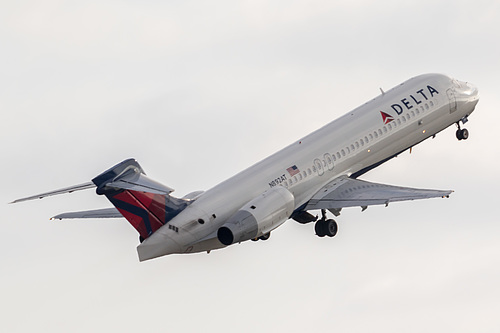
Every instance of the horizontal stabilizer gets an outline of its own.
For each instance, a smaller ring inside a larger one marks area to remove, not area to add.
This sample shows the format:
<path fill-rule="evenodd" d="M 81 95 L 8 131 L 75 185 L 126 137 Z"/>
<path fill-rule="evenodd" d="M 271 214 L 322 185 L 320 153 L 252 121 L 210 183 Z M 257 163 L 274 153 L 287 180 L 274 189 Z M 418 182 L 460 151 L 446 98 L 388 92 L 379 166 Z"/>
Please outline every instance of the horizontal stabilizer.
<path fill-rule="evenodd" d="M 152 193 L 157 194 L 167 195 L 173 192 L 173 189 L 149 178 L 145 174 L 143 170 L 137 162 L 133 159 L 128 159 L 116 165 L 93 179 L 92 182 L 98 186 L 97 193 L 102 194 L 112 189 L 119 190 L 127 190 Z"/>
<path fill-rule="evenodd" d="M 123 218 L 123 217 L 116 208 L 108 208 L 104 209 L 101 209 L 85 211 L 76 212 L 72 212 L 60 214 L 51 218 L 51 220 L 58 219 L 60 220 L 65 219 L 85 219 L 108 218 Z"/>
<path fill-rule="evenodd" d="M 134 174 L 134 176 L 130 179 L 123 178 L 106 184 L 106 187 L 120 189 L 151 193 L 167 195 L 174 191 L 173 189 L 148 178 L 143 174 Z"/>
<path fill-rule="evenodd" d="M 184 198 L 177 198 L 170 196 L 173 189 L 147 177 L 144 171 L 137 161 L 133 159 L 127 159 L 110 168 L 97 176 L 90 182 L 15 200 L 14 203 L 82 190 L 86 189 L 95 188 L 98 195 L 105 195 L 115 207 L 111 208 L 65 213 L 54 216 L 50 219 L 87 219 L 110 218 L 125 218 L 139 233 L 143 240 L 147 238 L 153 233 L 172 219 L 204 192 L 199 191 L 191 193 Z"/>
<path fill-rule="evenodd" d="M 19 199 L 15 200 L 10 203 L 16 203 L 31 200 L 37 199 L 41 199 L 50 196 L 57 195 L 61 194 L 70 193 L 77 191 L 93 188 L 97 187 L 96 186 L 93 182 L 88 182 L 86 183 L 69 187 L 53 191 L 48 192 Z"/>
<path fill-rule="evenodd" d="M 329 183 L 314 195 L 306 206 L 305 210 L 324 209 L 338 209 L 346 207 L 353 207 L 357 206 L 364 207 L 372 205 L 377 205 L 388 204 L 392 202 L 422 199 L 440 197 L 447 197 L 454 191 L 448 190 L 437 190 L 419 189 L 380 184 L 354 179 L 342 176 Z"/>

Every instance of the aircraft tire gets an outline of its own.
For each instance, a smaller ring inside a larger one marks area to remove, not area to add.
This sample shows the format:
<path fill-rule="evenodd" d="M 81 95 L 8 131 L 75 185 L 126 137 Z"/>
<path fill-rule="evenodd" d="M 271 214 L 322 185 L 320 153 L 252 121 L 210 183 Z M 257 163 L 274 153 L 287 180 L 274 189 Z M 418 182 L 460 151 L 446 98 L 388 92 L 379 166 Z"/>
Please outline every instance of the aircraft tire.
<path fill-rule="evenodd" d="M 259 238 L 259 239 L 264 241 L 269 239 L 270 237 L 270 232 L 269 232 L 265 234 L 260 237 Z"/>
<path fill-rule="evenodd" d="M 469 136 L 469 134 L 468 130 L 464 128 L 464 129 L 461 130 L 461 134 L 462 140 L 467 140 Z"/>
<path fill-rule="evenodd" d="M 315 223 L 315 229 L 316 235 L 320 237 L 324 237 L 326 234 L 326 228 L 325 224 L 326 224 L 324 220 L 320 220 Z"/>
<path fill-rule="evenodd" d="M 464 140 L 468 139 L 469 135 L 469 134 L 468 130 L 464 128 L 465 129 L 458 129 L 456 132 L 456 136 L 458 140 Z"/>
<path fill-rule="evenodd" d="M 335 220 L 331 219 L 324 221 L 325 227 L 325 232 L 326 236 L 330 237 L 334 237 L 337 233 L 338 229 L 338 226 Z"/>

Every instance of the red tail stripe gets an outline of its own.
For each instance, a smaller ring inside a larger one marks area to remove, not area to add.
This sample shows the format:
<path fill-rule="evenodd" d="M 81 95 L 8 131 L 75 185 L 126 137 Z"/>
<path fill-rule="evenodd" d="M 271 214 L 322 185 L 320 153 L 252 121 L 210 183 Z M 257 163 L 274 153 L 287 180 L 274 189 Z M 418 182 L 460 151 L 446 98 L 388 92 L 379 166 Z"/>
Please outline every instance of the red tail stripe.
<path fill-rule="evenodd" d="M 124 192 L 117 194 L 114 198 L 134 206 L 138 208 L 142 211 L 148 216 L 151 227 L 152 232 L 154 232 L 160 228 L 164 224 L 163 222 L 164 218 L 161 219 L 152 212 L 149 207 L 145 205 L 146 203 L 150 205 L 153 203 L 153 198 L 145 194 L 147 193 L 126 190 Z M 128 220 L 141 235 L 143 238 L 147 238 L 149 235 L 143 218 L 132 212 L 125 211 L 117 207 L 122 215 Z"/>

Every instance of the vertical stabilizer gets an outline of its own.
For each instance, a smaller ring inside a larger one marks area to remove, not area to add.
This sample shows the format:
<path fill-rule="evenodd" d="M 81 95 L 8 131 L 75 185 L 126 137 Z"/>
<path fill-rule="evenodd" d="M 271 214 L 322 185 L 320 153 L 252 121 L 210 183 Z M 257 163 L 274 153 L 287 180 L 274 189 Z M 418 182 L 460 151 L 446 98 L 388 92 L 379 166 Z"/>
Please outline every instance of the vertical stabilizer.
<path fill-rule="evenodd" d="M 170 196 L 172 189 L 155 181 L 148 178 L 139 164 L 133 159 L 128 159 L 109 169 L 93 179 L 92 181 L 97 187 L 97 194 L 105 195 L 118 210 L 130 223 L 139 233 L 142 240 L 147 238 L 162 226 L 167 223 L 187 206 L 192 201 L 184 199 L 180 199 Z"/>

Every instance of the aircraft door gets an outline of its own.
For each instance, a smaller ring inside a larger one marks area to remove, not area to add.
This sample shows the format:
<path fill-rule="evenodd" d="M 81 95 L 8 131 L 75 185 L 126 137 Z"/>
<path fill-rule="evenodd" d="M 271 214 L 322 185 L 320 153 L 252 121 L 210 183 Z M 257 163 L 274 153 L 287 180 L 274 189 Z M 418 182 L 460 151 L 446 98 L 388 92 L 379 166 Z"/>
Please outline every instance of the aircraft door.
<path fill-rule="evenodd" d="M 452 113 L 456 111 L 457 109 L 457 104 L 455 95 L 453 89 L 448 89 L 447 91 L 447 95 L 449 99 L 450 105 L 450 113 Z"/>
<path fill-rule="evenodd" d="M 334 164 L 333 159 L 331 155 L 332 154 L 326 153 L 324 155 L 325 162 L 326 160 L 328 170 L 331 171 L 333 170 L 334 166 Z"/>
<path fill-rule="evenodd" d="M 320 159 L 316 158 L 314 161 L 314 165 L 319 176 L 322 176 L 324 173 L 324 169 L 322 163 Z"/>

